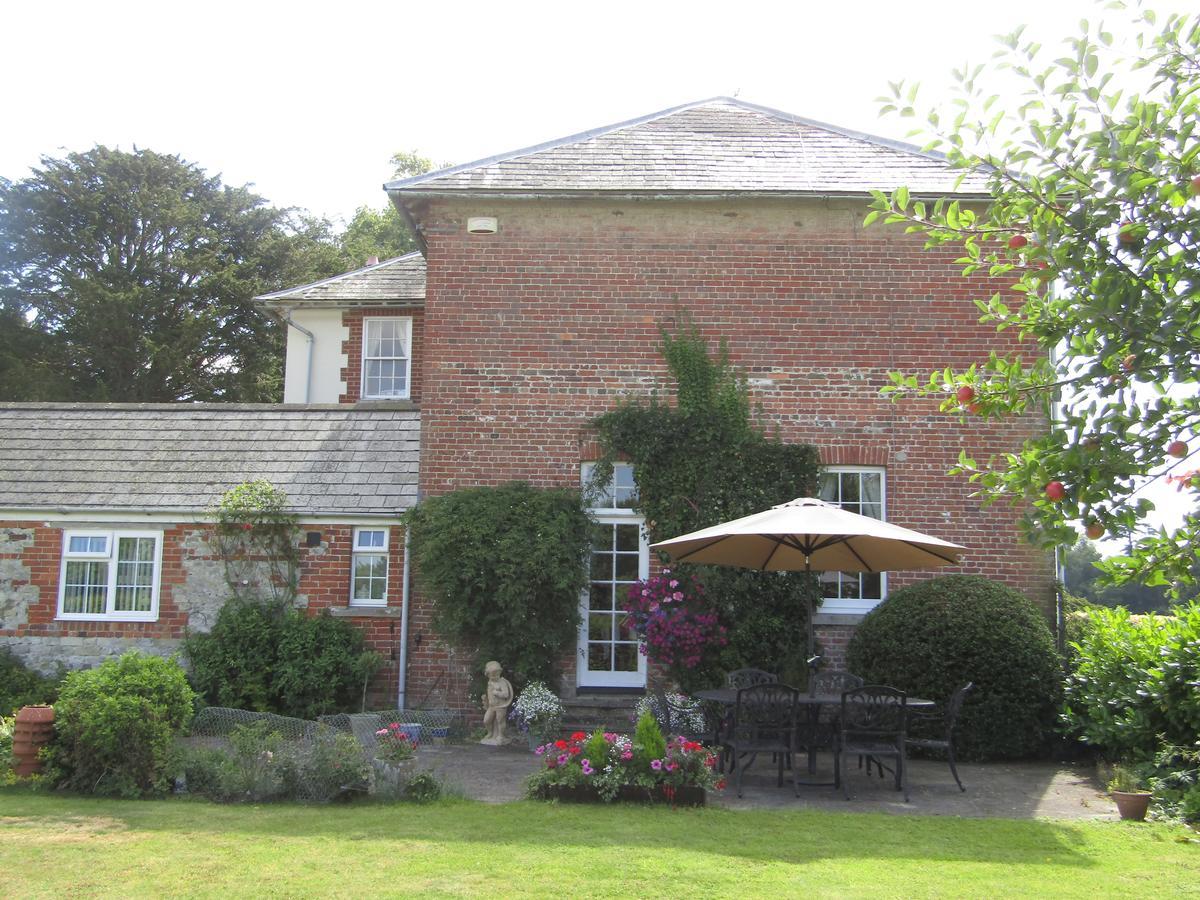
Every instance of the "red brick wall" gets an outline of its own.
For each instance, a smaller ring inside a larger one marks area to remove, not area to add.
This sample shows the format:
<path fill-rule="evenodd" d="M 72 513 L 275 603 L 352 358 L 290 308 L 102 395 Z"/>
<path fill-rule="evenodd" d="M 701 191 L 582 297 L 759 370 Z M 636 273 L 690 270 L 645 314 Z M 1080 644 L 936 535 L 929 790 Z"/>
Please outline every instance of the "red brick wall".
<path fill-rule="evenodd" d="M 487 211 L 501 219 L 497 235 L 468 236 L 463 223 L 479 204 L 438 200 L 422 215 L 429 247 L 422 375 L 421 492 L 433 496 L 459 487 L 524 479 L 541 485 L 576 484 L 589 441 L 588 422 L 628 395 L 645 396 L 668 383 L 657 349 L 659 323 L 671 323 L 678 308 L 687 309 L 707 336 L 728 339 L 734 362 L 751 378 L 754 401 L 788 441 L 815 443 L 826 463 L 886 465 L 889 519 L 968 546 L 960 571 L 1002 579 L 1050 607 L 1053 573 L 1047 557 L 1021 543 L 1010 508 L 982 508 L 965 481 L 945 474 L 963 449 L 980 458 L 1015 447 L 1039 426 L 1035 420 L 960 423 L 927 401 L 890 402 L 878 395 L 891 369 L 921 373 L 947 365 L 963 367 L 1016 340 L 979 324 L 972 299 L 1009 288 L 1006 281 L 962 280 L 952 252 L 924 252 L 919 239 L 892 229 L 859 227 L 866 208 L 848 201 L 666 202 L 489 203 Z M 928 575 L 898 573 L 889 580 L 893 589 Z"/>
<path fill-rule="evenodd" d="M 48 524 L 39 521 L 3 522 L 0 529 L 10 532 L 33 530 L 33 544 L 16 551 L 0 551 L 0 558 L 11 555 L 29 572 L 29 581 L 37 588 L 37 598 L 28 607 L 28 622 L 13 628 L 0 628 L 0 638 L 14 636 L 178 639 L 184 637 L 188 626 L 187 579 L 189 567 L 212 566 L 211 577 L 223 574 L 223 562 L 211 552 L 197 552 L 198 538 L 211 534 L 212 526 L 141 523 L 139 530 L 164 530 L 158 619 L 154 622 L 56 620 L 63 535 L 64 529 L 95 526 Z M 298 593 L 307 600 L 307 611 L 313 615 L 328 607 L 347 607 L 349 598 L 352 525 L 300 525 L 301 533 L 318 530 L 323 535 L 320 548 L 301 547 L 301 566 Z M 350 619 L 364 631 L 368 647 L 379 652 L 386 662 L 368 689 L 373 706 L 394 706 L 397 687 L 400 619 L 373 617 L 368 610 Z M 395 525 L 390 528 L 388 606 L 400 607 L 403 565 L 403 529 Z M 97 526 L 119 530 L 123 526 Z M 24 586 L 13 582 L 14 589 Z"/>
<path fill-rule="evenodd" d="M 408 317 L 412 318 L 412 339 L 410 373 L 410 401 L 419 404 L 421 399 L 422 364 L 424 337 L 424 311 L 420 308 L 380 308 L 376 309 L 354 309 L 343 312 L 342 322 L 349 332 L 349 338 L 343 342 L 342 351 L 347 355 L 347 366 L 341 372 L 341 377 L 346 385 L 346 393 L 339 398 L 341 403 L 355 403 L 361 397 L 362 383 L 363 320 L 367 318 Z"/>

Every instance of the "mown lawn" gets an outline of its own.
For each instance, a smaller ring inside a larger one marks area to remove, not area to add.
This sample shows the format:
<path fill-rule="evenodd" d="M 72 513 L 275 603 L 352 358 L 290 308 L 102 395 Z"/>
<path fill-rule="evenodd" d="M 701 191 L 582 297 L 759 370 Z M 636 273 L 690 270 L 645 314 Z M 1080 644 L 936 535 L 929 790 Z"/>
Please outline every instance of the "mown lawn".
<path fill-rule="evenodd" d="M 524 802 L 497 806 L 457 800 L 428 806 L 225 806 L 196 801 L 125 802 L 0 790 L 0 894 L 6 897 L 67 896 L 403 896 L 408 894 L 534 896 L 754 896 L 802 895 L 845 897 L 973 896 L 1174 896 L 1200 892 L 1200 845 L 1190 831 L 1149 824 L 991 820 L 847 813 L 559 806 Z"/>

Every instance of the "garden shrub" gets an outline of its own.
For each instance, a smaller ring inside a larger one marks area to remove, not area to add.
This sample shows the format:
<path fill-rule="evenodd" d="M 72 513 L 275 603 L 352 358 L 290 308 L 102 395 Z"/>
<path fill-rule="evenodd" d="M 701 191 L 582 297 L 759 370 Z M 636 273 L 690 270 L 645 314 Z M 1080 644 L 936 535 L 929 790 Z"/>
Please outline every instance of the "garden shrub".
<path fill-rule="evenodd" d="M 674 399 L 653 397 L 627 401 L 594 421 L 603 455 L 595 466 L 589 491 L 609 482 L 615 460 L 631 460 L 638 489 L 638 511 L 646 516 L 646 529 L 652 542 L 681 535 L 804 496 L 816 496 L 820 461 L 815 446 L 783 443 L 773 431 L 753 419 L 748 384 L 731 364 L 725 343 L 711 356 L 704 337 L 685 314 L 676 333 L 661 329 L 660 350 L 675 385 Z M 723 672 L 747 666 L 765 668 L 793 678 L 803 671 L 808 599 L 820 602 L 816 578 L 799 573 L 781 574 L 729 567 L 683 565 L 673 567 L 681 574 L 692 573 L 703 586 L 707 605 L 716 611 L 727 632 L 727 643 L 711 642 L 698 661 L 675 674 L 685 691 L 719 682 Z"/>
<path fill-rule="evenodd" d="M 377 655 L 365 653 L 362 633 L 351 624 L 323 613 L 314 617 L 276 602 L 259 602 L 233 598 L 222 607 L 210 632 L 188 635 L 183 650 L 189 661 L 193 686 L 210 705 L 274 713 L 304 719 L 360 708 L 363 681 L 380 664 Z"/>
<path fill-rule="evenodd" d="M 88 793 L 129 797 L 150 796 L 163 793 L 171 787 L 171 759 L 174 740 L 191 720 L 195 696 L 178 661 L 131 651 L 93 669 L 68 673 L 55 706 L 55 736 L 48 751 L 48 777 L 58 785 Z"/>
<path fill-rule="evenodd" d="M 25 705 L 52 704 L 58 695 L 60 684 L 65 673 L 61 668 L 57 676 L 45 676 L 27 667 L 21 659 L 7 649 L 0 649 L 0 717 L 11 715 Z"/>
<path fill-rule="evenodd" d="M 637 720 L 634 737 L 634 744 L 647 759 L 654 759 L 663 757 L 666 753 L 666 740 L 657 721 L 649 712 L 643 712 Z"/>
<path fill-rule="evenodd" d="M 899 687 L 913 696 L 943 701 L 969 680 L 976 685 L 960 716 L 955 748 L 962 759 L 1019 758 L 1044 752 L 1053 729 L 1062 678 L 1053 638 L 1044 615 L 1032 601 L 1011 588 L 978 576 L 953 575 L 930 579 L 893 592 L 860 623 L 848 647 L 848 669 L 869 682 Z"/>
<path fill-rule="evenodd" d="M 427 499 L 407 514 L 415 572 L 423 592 L 434 603 L 434 627 L 443 638 L 473 654 L 474 669 L 479 680 L 486 661 L 501 660 L 518 687 L 534 680 L 553 682 L 554 664 L 574 647 L 579 625 L 579 598 L 587 583 L 586 561 L 590 525 L 577 490 L 536 488 L 520 481 L 496 487 L 470 488 Z"/>
<path fill-rule="evenodd" d="M 1089 610 L 1073 646 L 1072 670 L 1064 688 L 1063 720 L 1067 733 L 1082 740 L 1112 759 L 1151 760 L 1164 744 L 1194 748 L 1200 738 L 1200 665 L 1200 605 L 1194 602 L 1173 610 L 1173 616 L 1134 616 L 1122 608 L 1093 608 Z"/>

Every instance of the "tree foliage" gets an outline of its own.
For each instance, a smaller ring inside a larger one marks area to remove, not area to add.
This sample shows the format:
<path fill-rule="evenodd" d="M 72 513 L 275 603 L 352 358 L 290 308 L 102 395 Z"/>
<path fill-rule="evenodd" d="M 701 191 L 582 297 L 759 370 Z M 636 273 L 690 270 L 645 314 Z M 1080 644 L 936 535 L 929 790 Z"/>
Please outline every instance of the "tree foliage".
<path fill-rule="evenodd" d="M 1067 591 L 1090 604 L 1107 607 L 1123 607 L 1133 613 L 1166 612 L 1172 603 L 1169 587 L 1162 585 L 1149 586 L 1136 579 L 1131 579 L 1119 584 L 1106 583 L 1102 577 L 1101 554 L 1091 542 L 1081 538 L 1075 545 L 1067 550 L 1064 557 L 1064 579 Z M 1193 585 L 1178 585 L 1179 600 L 1184 601 L 1197 596 L 1197 587 Z M 1193 570 L 1194 577 L 1200 573 Z"/>
<path fill-rule="evenodd" d="M 434 603 L 434 628 L 450 642 L 472 655 L 476 677 L 481 678 L 484 664 L 491 659 L 501 662 L 518 688 L 535 679 L 551 683 L 556 666 L 575 641 L 579 624 L 579 598 L 587 583 L 586 559 L 590 524 L 577 490 L 540 489 L 519 481 L 498 486 L 469 488 L 426 499 L 407 514 L 415 576 L 422 590 Z"/>
<path fill-rule="evenodd" d="M 1144 484 L 1165 474 L 1182 475 L 1184 484 L 1198 488 L 1196 427 L 1200 414 L 1200 198 L 1200 17 L 1171 16 L 1161 23 L 1147 11 L 1124 15 L 1111 31 L 1101 22 L 1086 22 L 1054 60 L 1019 30 L 1005 38 L 996 64 L 957 71 L 960 93 L 953 111 L 931 110 L 919 132 L 931 137 L 927 148 L 943 150 L 952 166 L 987 178 L 993 200 L 984 207 L 943 199 L 923 203 L 904 189 L 876 195 L 868 219 L 907 224 L 933 247 L 958 246 L 964 274 L 981 271 L 1012 278 L 1011 292 L 978 299 L 981 320 L 1028 339 L 1028 352 L 992 355 L 963 371 L 939 370 L 926 377 L 896 372 L 892 392 L 942 396 L 945 412 L 990 418 L 1039 409 L 1057 415 L 1049 431 L 1014 453 L 979 462 L 964 455 L 955 471 L 968 475 L 988 500 L 1008 499 L 1027 507 L 1026 530 L 1040 545 L 1074 544 L 1078 527 L 1128 538 L 1137 535 L 1154 504 L 1143 494 Z M 1200 541 L 1200 517 L 1192 513 L 1175 533 L 1141 534 L 1131 555 L 1106 562 L 1109 573 L 1121 579 L 1140 573 L 1151 585 L 1188 578 Z M 1025 86 L 1019 103 L 1007 109 L 985 90 L 985 80 L 1001 69 Z M 916 86 L 895 84 L 884 110 L 916 117 Z M 1123 34 L 1137 35 L 1136 51 L 1118 50 Z"/>
<path fill-rule="evenodd" d="M 105 401 L 274 400 L 279 390 L 280 334 L 250 300 L 258 293 L 332 274 L 342 268 L 326 223 L 272 207 L 246 187 L 231 187 L 179 157 L 142 150 L 128 152 L 97 146 L 88 152 L 43 159 L 27 178 L 15 182 L 0 179 L 0 350 L 0 390 L 4 399 L 63 399 Z"/>
<path fill-rule="evenodd" d="M 592 488 L 610 481 L 613 461 L 625 457 L 633 463 L 640 511 L 647 517 L 646 528 L 652 542 L 677 536 L 816 492 L 819 461 L 814 446 L 785 444 L 753 420 L 748 386 L 730 361 L 727 347 L 723 343 L 714 357 L 696 326 L 686 319 L 676 334 L 663 329 L 661 349 L 676 387 L 673 401 L 656 397 L 626 402 L 595 421 L 602 450 L 593 478 Z M 806 596 L 817 598 L 815 581 L 800 574 L 783 575 L 729 567 L 679 566 L 697 576 L 728 632 L 729 644 L 706 653 L 704 662 L 690 671 L 688 688 L 714 680 L 718 672 L 753 664 L 802 678 L 806 629 Z"/>
<path fill-rule="evenodd" d="M 416 239 L 408 225 L 395 207 L 390 202 L 381 208 L 360 207 L 339 239 L 342 251 L 346 258 L 348 269 L 362 266 L 371 257 L 386 259 L 406 254 L 419 248 Z M 434 166 L 432 161 L 415 151 L 394 153 L 390 161 L 393 168 L 393 178 L 399 179 L 416 176 L 432 170 Z"/>

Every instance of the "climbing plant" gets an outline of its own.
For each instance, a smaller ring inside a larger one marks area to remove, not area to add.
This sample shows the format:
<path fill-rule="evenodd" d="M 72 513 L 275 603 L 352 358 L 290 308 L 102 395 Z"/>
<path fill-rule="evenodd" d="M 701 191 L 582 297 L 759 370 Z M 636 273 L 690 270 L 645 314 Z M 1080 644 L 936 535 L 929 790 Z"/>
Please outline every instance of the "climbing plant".
<path fill-rule="evenodd" d="M 715 354 L 690 318 L 684 315 L 675 332 L 662 328 L 660 349 L 673 382 L 673 394 L 626 401 L 594 421 L 602 452 L 587 490 L 596 492 L 611 479 L 613 463 L 622 457 L 632 462 L 638 491 L 638 508 L 646 517 L 646 528 L 653 542 L 755 512 L 816 491 L 819 468 L 818 450 L 809 444 L 787 444 L 753 413 L 748 383 L 731 363 L 727 344 L 722 340 Z M 801 678 L 806 628 L 806 595 L 819 596 L 815 580 L 798 573 L 779 574 L 724 567 L 679 566 L 697 577 L 728 632 L 728 645 L 712 645 L 684 679 L 686 688 L 713 681 L 720 672 L 751 664 Z"/>
<path fill-rule="evenodd" d="M 579 628 L 579 598 L 586 584 L 589 522 L 577 490 L 537 488 L 521 481 L 494 487 L 473 487 L 426 499 L 406 515 L 416 578 L 425 596 L 434 601 L 434 629 L 454 645 L 472 654 L 477 682 L 487 661 L 499 660 L 518 689 L 533 680 L 551 683 L 557 662 L 569 652 Z"/>
<path fill-rule="evenodd" d="M 265 591 L 277 603 L 291 603 L 295 598 L 298 586 L 300 557 L 298 519 L 289 510 L 289 500 L 285 492 L 262 478 L 236 485 L 223 495 L 216 510 L 216 546 L 225 566 L 226 578 L 233 596 L 238 599 L 262 599 Z"/>

